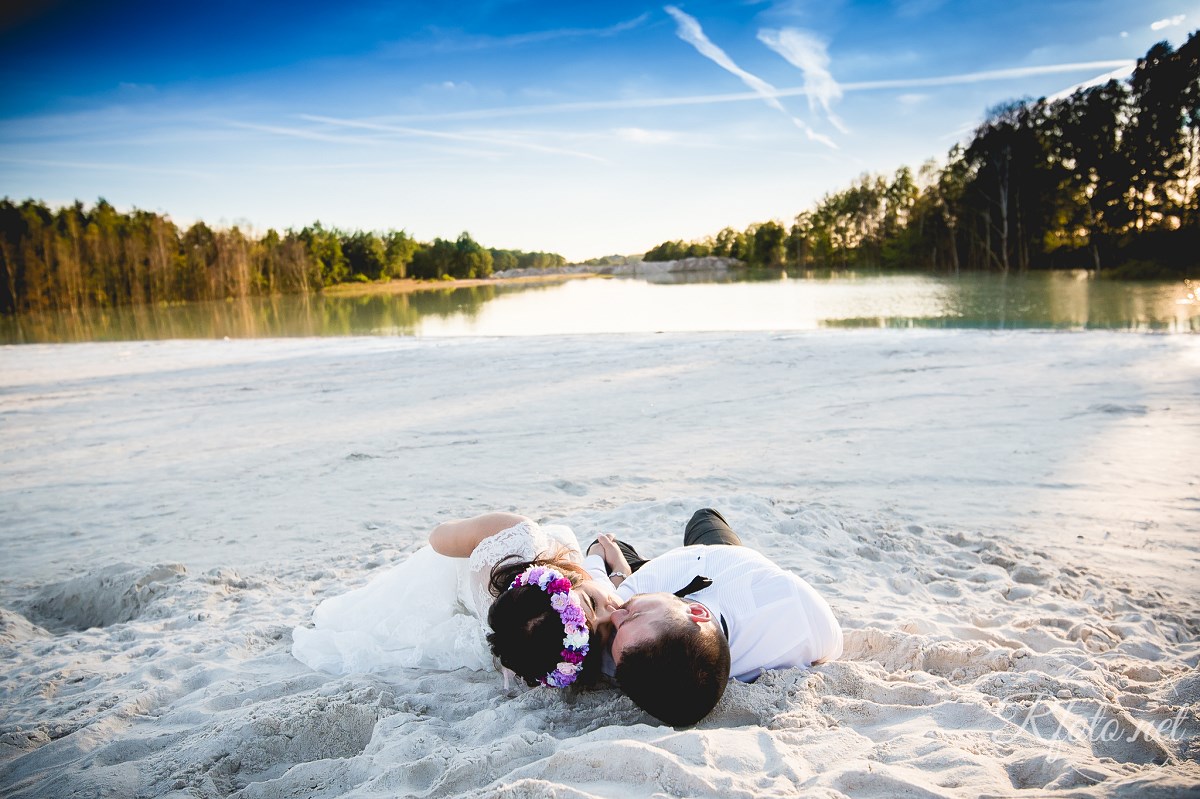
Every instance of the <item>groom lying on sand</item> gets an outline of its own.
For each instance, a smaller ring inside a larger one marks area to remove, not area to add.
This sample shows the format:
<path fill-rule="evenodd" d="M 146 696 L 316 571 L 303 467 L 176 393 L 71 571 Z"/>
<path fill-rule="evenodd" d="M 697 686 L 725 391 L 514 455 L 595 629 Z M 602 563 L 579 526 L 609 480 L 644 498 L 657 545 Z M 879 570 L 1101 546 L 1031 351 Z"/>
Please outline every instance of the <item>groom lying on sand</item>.
<path fill-rule="evenodd" d="M 744 546 L 719 512 L 703 508 L 695 513 L 685 529 L 684 546 L 647 561 L 628 545 L 604 535 L 590 546 L 584 565 L 594 576 L 611 578 L 624 604 L 597 622 L 597 633 L 610 644 L 611 662 L 605 661 L 605 671 L 615 677 L 622 691 L 647 712 L 670 725 L 683 726 L 699 722 L 719 701 L 731 676 L 750 683 L 766 669 L 805 667 L 837 658 L 842 652 L 842 632 L 827 602 L 806 581 L 772 563 L 761 554 Z"/>
<path fill-rule="evenodd" d="M 687 525 L 683 546 L 648 562 L 627 545 L 602 535 L 586 559 L 573 532 L 563 525 L 544 525 L 514 513 L 498 512 L 439 524 L 430 534 L 428 544 L 356 589 L 324 599 L 313 611 L 313 625 L 293 629 L 293 656 L 312 668 L 342 674 L 398 668 L 485 669 L 498 663 L 531 686 L 589 685 L 605 672 L 643 709 L 667 723 L 683 726 L 700 721 L 720 700 L 730 676 L 751 681 L 764 669 L 806 666 L 839 656 L 842 635 L 829 607 L 806 582 L 743 545 L 718 512 L 699 510 Z"/>

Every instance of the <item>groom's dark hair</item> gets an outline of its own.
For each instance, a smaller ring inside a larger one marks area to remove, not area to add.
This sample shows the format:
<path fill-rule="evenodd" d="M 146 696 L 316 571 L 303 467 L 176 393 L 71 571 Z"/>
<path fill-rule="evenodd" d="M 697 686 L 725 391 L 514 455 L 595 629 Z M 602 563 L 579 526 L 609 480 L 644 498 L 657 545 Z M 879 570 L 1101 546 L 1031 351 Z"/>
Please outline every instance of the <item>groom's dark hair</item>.
<path fill-rule="evenodd" d="M 728 643 L 724 635 L 712 626 L 702 627 L 689 620 L 667 620 L 660 623 L 658 636 L 624 649 L 614 674 L 622 691 L 639 707 L 662 722 L 674 726 L 688 726 L 699 722 L 713 709 L 722 696 L 728 683 L 731 663 Z"/>

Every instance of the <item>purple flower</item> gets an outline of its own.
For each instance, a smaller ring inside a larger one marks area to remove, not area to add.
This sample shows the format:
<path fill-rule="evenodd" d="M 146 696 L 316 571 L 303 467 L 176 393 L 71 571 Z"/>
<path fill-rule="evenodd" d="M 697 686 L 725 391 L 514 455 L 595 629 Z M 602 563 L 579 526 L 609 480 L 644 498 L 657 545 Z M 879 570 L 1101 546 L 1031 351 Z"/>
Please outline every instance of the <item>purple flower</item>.
<path fill-rule="evenodd" d="M 570 604 L 560 611 L 560 616 L 565 626 L 570 625 L 578 627 L 586 625 L 586 618 L 581 608 L 575 604 Z"/>

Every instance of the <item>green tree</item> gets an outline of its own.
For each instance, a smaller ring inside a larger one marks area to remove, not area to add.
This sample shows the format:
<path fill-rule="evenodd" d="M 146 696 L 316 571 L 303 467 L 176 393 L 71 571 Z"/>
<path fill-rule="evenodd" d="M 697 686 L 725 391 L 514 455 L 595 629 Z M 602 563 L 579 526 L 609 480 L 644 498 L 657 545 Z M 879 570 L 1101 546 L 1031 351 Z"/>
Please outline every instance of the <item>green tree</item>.
<path fill-rule="evenodd" d="M 1156 43 L 1138 62 L 1130 81 L 1132 108 L 1132 119 L 1122 135 L 1122 144 L 1131 167 L 1128 201 L 1133 213 L 1133 224 L 1138 231 L 1164 224 L 1168 216 L 1179 216 L 1178 183 L 1185 165 L 1183 146 L 1185 105 L 1195 73 L 1187 74 L 1187 58 L 1178 59 L 1167 41 Z"/>
<path fill-rule="evenodd" d="M 457 256 L 457 248 L 455 243 L 436 237 L 433 242 L 417 249 L 410 265 L 410 274 L 414 277 L 422 279 L 441 279 L 447 276 L 453 277 L 453 273 Z"/>
<path fill-rule="evenodd" d="M 336 230 L 326 230 L 319 221 L 299 231 L 299 236 L 308 249 L 308 255 L 315 266 L 318 277 L 318 286 L 328 286 L 346 280 L 349 274 L 349 267 L 342 249 L 340 238 Z"/>
<path fill-rule="evenodd" d="M 1183 74 L 1190 77 L 1185 84 L 1182 95 L 1184 137 L 1183 142 L 1183 166 L 1182 171 L 1184 184 L 1181 226 L 1186 229 L 1200 228 L 1200 29 L 1192 33 L 1187 40 L 1176 52 L 1175 57 Z"/>
<path fill-rule="evenodd" d="M 388 271 L 389 261 L 385 243 L 380 237 L 371 232 L 357 231 L 349 234 L 343 234 L 340 238 L 341 249 L 346 262 L 349 276 L 374 281 L 384 277 Z"/>
<path fill-rule="evenodd" d="M 456 252 L 453 274 L 456 278 L 481 278 L 489 276 L 492 272 L 493 262 L 491 253 L 474 240 L 465 230 L 458 238 L 455 244 Z"/>
<path fill-rule="evenodd" d="M 786 256 L 785 241 L 787 234 L 781 225 L 773 221 L 768 221 L 758 226 L 753 235 L 754 245 L 754 263 L 770 267 L 782 267 Z"/>
<path fill-rule="evenodd" d="M 193 301 L 214 299 L 214 292 L 210 277 L 210 264 L 215 264 L 217 253 L 216 236 L 210 228 L 202 222 L 197 222 L 185 232 L 181 240 L 182 258 L 173 288 L 175 298 Z"/>
<path fill-rule="evenodd" d="M 407 276 L 407 271 L 418 245 L 405 231 L 391 230 L 383 238 L 386 262 L 382 276 L 391 279 L 401 279 Z"/>
<path fill-rule="evenodd" d="M 1124 195 L 1131 179 L 1129 164 L 1121 152 L 1122 121 L 1127 113 L 1128 94 L 1123 83 L 1111 81 L 1106 84 L 1081 90 L 1053 105 L 1051 115 L 1057 121 L 1059 133 L 1055 156 L 1063 168 L 1063 178 L 1057 192 L 1060 210 L 1058 227 L 1052 240 L 1064 246 L 1083 245 L 1090 250 L 1094 269 L 1099 269 L 1116 232 L 1122 225 L 1126 216 Z"/>
<path fill-rule="evenodd" d="M 687 246 L 682 240 L 675 240 L 673 241 L 666 241 L 647 251 L 643 256 L 643 260 L 649 262 L 661 262 L 678 260 L 687 257 Z"/>
<path fill-rule="evenodd" d="M 493 249 L 491 252 L 493 259 L 493 267 L 496 272 L 501 272 L 518 268 L 518 258 L 515 252 L 504 250 L 499 250 Z"/>

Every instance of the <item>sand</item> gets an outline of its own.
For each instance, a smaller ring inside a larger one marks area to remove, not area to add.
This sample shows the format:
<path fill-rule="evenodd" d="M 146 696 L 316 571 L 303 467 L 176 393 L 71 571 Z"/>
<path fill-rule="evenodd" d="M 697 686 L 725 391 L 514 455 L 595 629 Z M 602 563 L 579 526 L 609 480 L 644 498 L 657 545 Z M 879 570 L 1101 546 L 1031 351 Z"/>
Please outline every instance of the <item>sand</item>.
<path fill-rule="evenodd" d="M 0 707 L 0 794 L 11 796 L 393 797 L 784 796 L 1175 796 L 1200 794 L 1200 466 L 1200 338 L 1106 333 L 839 331 L 796 334 L 710 334 L 471 339 L 353 339 L 45 345 L 0 348 Z M 356 587 L 418 547 L 438 519 L 504 508 L 571 525 L 581 537 L 608 529 L 656 554 L 676 545 L 692 509 L 718 506 L 748 543 L 804 576 L 828 598 L 847 632 L 844 658 L 812 669 L 773 672 L 751 685 L 733 684 L 714 713 L 694 729 L 663 728 L 610 688 L 575 694 L 505 687 L 496 673 L 414 671 L 336 677 L 309 670 L 290 656 L 290 632 L 322 598 Z"/>

